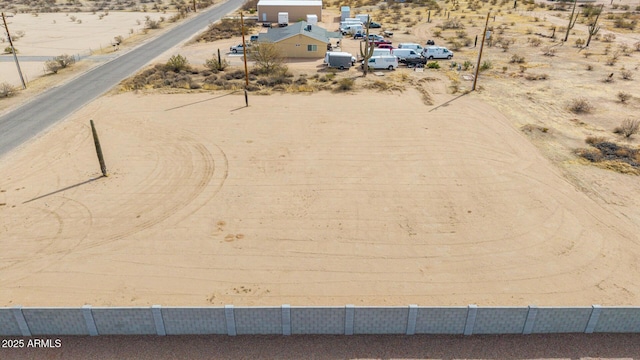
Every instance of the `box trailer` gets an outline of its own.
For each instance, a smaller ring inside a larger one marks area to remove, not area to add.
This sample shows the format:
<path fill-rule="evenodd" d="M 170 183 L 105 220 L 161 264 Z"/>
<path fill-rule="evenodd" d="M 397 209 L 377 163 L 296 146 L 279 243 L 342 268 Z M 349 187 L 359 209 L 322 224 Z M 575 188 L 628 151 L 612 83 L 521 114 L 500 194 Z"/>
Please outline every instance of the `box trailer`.
<path fill-rule="evenodd" d="M 325 61 L 330 68 L 348 69 L 355 63 L 356 59 L 352 54 L 345 52 L 327 52 L 325 56 Z"/>
<path fill-rule="evenodd" d="M 354 17 L 360 20 L 363 24 L 366 24 L 370 19 L 370 18 L 369 14 L 358 14 Z"/>
<path fill-rule="evenodd" d="M 343 21 L 348 18 L 350 17 L 350 7 L 348 6 L 342 6 L 341 9 L 341 21 Z"/>
<path fill-rule="evenodd" d="M 308 14 L 307 16 L 306 14 L 307 23 L 311 25 L 317 25 L 318 21 L 318 16 L 314 14 Z"/>
<path fill-rule="evenodd" d="M 289 21 L 288 12 L 279 12 L 278 15 L 278 26 L 283 27 L 288 26 Z"/>

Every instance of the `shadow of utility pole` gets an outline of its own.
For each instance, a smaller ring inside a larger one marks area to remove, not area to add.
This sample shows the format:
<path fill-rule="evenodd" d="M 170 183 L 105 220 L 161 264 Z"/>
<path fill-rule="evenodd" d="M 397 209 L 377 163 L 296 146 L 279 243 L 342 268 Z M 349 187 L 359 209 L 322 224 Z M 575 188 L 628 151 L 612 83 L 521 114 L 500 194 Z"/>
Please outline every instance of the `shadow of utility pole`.
<path fill-rule="evenodd" d="M 23 204 L 29 203 L 55 194 L 60 193 L 65 191 L 94 181 L 102 178 L 105 176 L 98 176 L 100 177 L 93 178 L 73 185 L 54 191 L 23 202 Z"/>

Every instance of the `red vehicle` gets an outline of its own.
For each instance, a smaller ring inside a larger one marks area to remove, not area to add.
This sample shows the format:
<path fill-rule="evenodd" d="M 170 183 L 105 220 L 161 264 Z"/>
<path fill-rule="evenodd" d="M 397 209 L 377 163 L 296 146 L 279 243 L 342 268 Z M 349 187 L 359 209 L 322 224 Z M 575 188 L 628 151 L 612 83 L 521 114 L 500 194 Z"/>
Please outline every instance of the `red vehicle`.
<path fill-rule="evenodd" d="M 382 49 L 389 49 L 393 50 L 394 48 L 390 42 L 386 42 L 388 43 L 378 43 L 380 44 L 374 43 L 377 46 L 375 47 Z"/>

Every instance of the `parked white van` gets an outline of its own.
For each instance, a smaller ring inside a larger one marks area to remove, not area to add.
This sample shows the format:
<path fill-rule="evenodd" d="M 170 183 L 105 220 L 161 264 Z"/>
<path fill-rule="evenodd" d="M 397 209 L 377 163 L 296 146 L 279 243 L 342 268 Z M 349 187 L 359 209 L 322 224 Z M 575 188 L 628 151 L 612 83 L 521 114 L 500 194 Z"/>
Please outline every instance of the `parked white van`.
<path fill-rule="evenodd" d="M 399 62 L 403 62 L 407 59 L 420 58 L 421 54 L 415 50 L 406 48 L 399 48 L 392 51 L 392 55 L 396 56 L 398 58 Z"/>
<path fill-rule="evenodd" d="M 450 59 L 455 55 L 451 51 L 444 47 L 434 46 L 429 46 L 424 49 L 422 53 L 423 56 L 428 59 Z"/>
<path fill-rule="evenodd" d="M 388 56 L 392 55 L 392 53 L 391 49 L 375 48 L 373 50 L 372 57 L 375 56 Z"/>
<path fill-rule="evenodd" d="M 382 69 L 395 70 L 398 66 L 398 58 L 394 56 L 390 56 L 379 56 L 371 57 L 368 62 L 368 67 L 371 69 Z"/>
<path fill-rule="evenodd" d="M 342 26 L 340 30 L 343 36 L 349 34 L 353 35 L 358 32 L 362 32 L 363 28 L 362 24 L 348 24 L 343 27 Z"/>
<path fill-rule="evenodd" d="M 421 45 L 414 43 L 400 43 L 398 46 L 399 49 L 412 49 L 419 53 L 423 50 L 423 47 Z"/>

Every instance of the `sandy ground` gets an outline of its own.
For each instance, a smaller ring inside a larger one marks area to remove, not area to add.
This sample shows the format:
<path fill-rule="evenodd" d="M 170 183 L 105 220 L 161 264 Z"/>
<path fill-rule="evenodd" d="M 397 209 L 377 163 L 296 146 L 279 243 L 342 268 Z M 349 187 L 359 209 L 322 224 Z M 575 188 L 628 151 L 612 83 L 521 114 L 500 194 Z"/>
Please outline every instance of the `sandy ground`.
<path fill-rule="evenodd" d="M 93 53 L 109 53 L 114 51 L 113 45 L 115 36 L 122 36 L 126 41 L 133 36 L 140 35 L 144 28 L 146 17 L 157 21 L 161 17 L 169 18 L 172 14 L 165 14 L 154 12 L 117 12 L 113 11 L 104 16 L 104 12 L 90 13 L 45 13 L 36 15 L 21 13 L 7 18 L 7 24 L 14 40 L 14 45 L 18 51 L 18 57 L 25 81 L 29 87 L 29 82 L 46 74 L 44 63 L 46 59 L 64 54 L 73 55 L 79 58 L 83 58 Z M 0 55 L 0 83 L 7 82 L 16 86 L 22 85 L 12 54 Z M 2 50 L 10 44 L 4 38 L 0 45 Z M 71 16 L 77 20 L 71 22 Z M 17 34 L 24 34 L 20 38 Z"/>
<path fill-rule="evenodd" d="M 321 94 L 250 97 L 251 107 L 245 108 L 242 96 L 126 94 L 101 98 L 43 136 L 2 160 L 2 200 L 0 228 L 4 250 L 0 300 L 3 304 L 44 305 L 223 305 L 344 305 L 422 304 L 543 305 L 633 304 L 638 302 L 637 265 L 638 248 L 631 227 L 575 189 L 500 113 L 472 96 L 464 96 L 437 108 L 424 106 L 416 92 L 397 95 L 369 93 L 358 95 Z M 111 176 L 100 179 L 87 120 L 97 123 Z M 375 116 L 393 109 L 393 116 Z M 334 110 L 327 114 L 326 103 Z"/>
<path fill-rule="evenodd" d="M 408 89 L 401 93 L 354 92 L 252 96 L 246 109 L 242 95 L 221 93 L 169 94 L 130 93 L 104 96 L 0 161 L 0 265 L 0 305 L 46 306 L 113 305 L 345 305 L 469 305 L 635 305 L 640 300 L 638 231 L 640 204 L 632 194 L 638 191 L 637 178 L 583 165 L 567 154 L 589 134 L 609 133 L 618 122 L 609 113 L 633 114 L 638 103 L 622 106 L 614 102 L 616 87 L 603 88 L 595 77 L 583 76 L 584 64 L 562 60 L 578 58 L 567 45 L 551 61 L 521 42 L 519 51 L 527 51 L 529 71 L 549 71 L 552 80 L 538 83 L 524 81 L 514 67 L 501 72 L 499 66 L 482 75 L 482 91 L 466 95 L 449 93 L 447 80 L 462 75 L 445 69 L 435 72 L 396 71 L 415 78 L 436 78 L 428 85 L 435 105 L 425 105 L 418 92 Z M 238 38 L 211 44 L 190 45 L 162 55 L 158 62 L 175 53 L 186 55 L 192 64 L 200 64 L 218 48 L 224 51 Z M 601 106 L 595 113 L 572 122 L 564 103 L 574 95 L 588 95 Z M 89 118 L 97 123 L 110 175 L 101 179 L 88 124 Z M 321 65 L 321 60 L 289 65 L 296 72 L 314 73 Z M 550 127 L 549 133 L 527 135 L 520 130 L 526 123 Z M 511 55 L 489 47 L 485 57 L 498 63 Z M 414 29 L 420 40 L 429 38 L 430 24 Z M 473 58 L 473 49 L 464 49 L 455 60 Z M 357 49 L 357 42 L 345 38 L 343 47 Z M 598 78 L 608 69 L 596 62 Z M 237 66 L 242 56 L 225 55 Z M 411 38 L 410 33 L 395 37 L 393 42 Z M 625 88 L 635 91 L 636 82 L 625 82 Z M 357 76 L 353 69 L 338 76 Z M 605 44 L 597 43 L 592 51 L 601 51 Z"/>
<path fill-rule="evenodd" d="M 365 359 L 552 359 L 556 360 L 573 359 L 637 359 L 640 355 L 640 336 L 636 334 L 554 334 L 549 335 L 505 336 L 369 336 L 240 336 L 235 337 L 219 336 L 169 336 L 165 337 L 139 336 L 116 337 L 112 336 L 46 338 L 53 341 L 59 338 L 61 347 L 53 349 L 0 349 L 0 354 L 5 360 L 22 359 L 133 359 L 141 360 L 154 359 Z"/>

